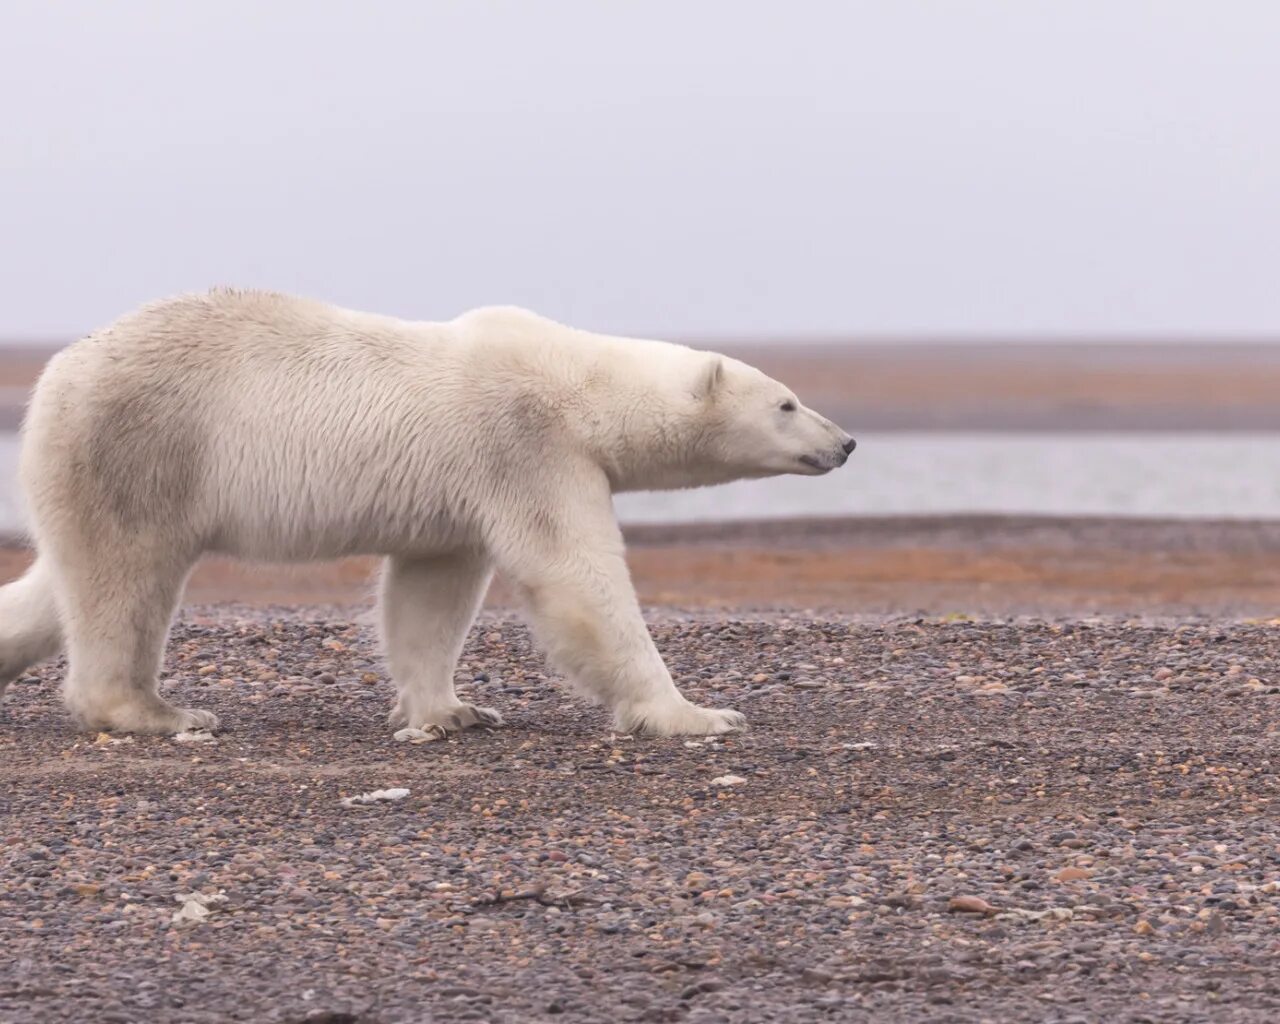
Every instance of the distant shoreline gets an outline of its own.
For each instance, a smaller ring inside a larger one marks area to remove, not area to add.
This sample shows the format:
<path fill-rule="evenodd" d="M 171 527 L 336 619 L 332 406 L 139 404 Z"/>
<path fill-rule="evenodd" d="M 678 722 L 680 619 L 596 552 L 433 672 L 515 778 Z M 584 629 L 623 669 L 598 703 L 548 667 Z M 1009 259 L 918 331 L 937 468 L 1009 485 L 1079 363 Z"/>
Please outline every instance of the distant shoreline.
<path fill-rule="evenodd" d="M 1167 343 L 1124 340 L 1116 342 L 918 341 L 900 344 L 869 340 L 840 345 L 801 341 L 790 343 L 733 343 L 723 340 L 694 341 L 739 356 L 792 385 L 805 401 L 855 432 L 943 431 L 1040 432 L 1280 431 L 1280 343 L 1226 341 L 1218 344 L 1190 341 Z M 0 431 L 13 432 L 20 425 L 27 392 L 56 346 L 0 346 Z"/>

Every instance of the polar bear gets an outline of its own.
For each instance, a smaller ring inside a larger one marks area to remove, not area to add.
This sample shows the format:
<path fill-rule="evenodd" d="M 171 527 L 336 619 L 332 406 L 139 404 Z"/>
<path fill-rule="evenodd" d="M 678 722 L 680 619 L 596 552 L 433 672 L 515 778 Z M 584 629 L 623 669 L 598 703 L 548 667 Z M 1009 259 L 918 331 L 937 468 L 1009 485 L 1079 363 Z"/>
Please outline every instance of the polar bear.
<path fill-rule="evenodd" d="M 39 378 L 24 424 L 20 468 L 37 556 L 27 575 L 0 590 L 0 689 L 34 663 L 67 650 L 66 706 L 92 729 L 163 733 L 218 726 L 212 712 L 177 708 L 159 696 L 157 679 L 171 619 L 192 564 L 206 551 L 275 562 L 365 554 L 385 556 L 379 595 L 381 635 L 398 696 L 391 723 L 439 733 L 501 722 L 498 712 L 461 702 L 452 683 L 462 646 L 495 569 L 508 576 L 550 660 L 584 695 L 608 706 L 620 731 L 659 735 L 724 733 L 744 726 L 739 712 L 697 706 L 680 694 L 650 637 L 630 581 L 610 496 L 621 491 L 680 488 L 783 474 L 818 475 L 845 464 L 855 442 L 837 425 L 803 406 L 788 388 L 738 360 L 674 344 L 590 334 L 513 307 L 477 309 L 448 322 L 409 322 L 266 292 L 218 290 L 146 306 L 57 354 Z"/>

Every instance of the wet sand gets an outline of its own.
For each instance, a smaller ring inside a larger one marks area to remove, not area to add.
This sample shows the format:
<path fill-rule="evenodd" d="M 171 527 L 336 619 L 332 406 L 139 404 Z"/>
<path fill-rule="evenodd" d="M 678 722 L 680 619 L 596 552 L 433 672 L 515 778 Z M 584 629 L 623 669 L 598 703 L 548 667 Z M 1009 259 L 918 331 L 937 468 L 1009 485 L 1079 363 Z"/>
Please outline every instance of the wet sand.
<path fill-rule="evenodd" d="M 629 560 L 641 601 L 650 606 L 731 611 L 788 608 L 843 614 L 1089 615 L 1263 617 L 1280 614 L 1280 522 L 1089 519 L 1080 517 L 937 516 L 649 526 L 628 528 Z M 188 601 L 200 603 L 347 605 L 365 600 L 372 593 L 378 565 L 371 558 L 307 566 L 253 566 L 215 557 L 199 565 L 188 586 Z M 29 563 L 30 552 L 11 545 L 0 548 L 0 579 L 14 578 Z M 509 608 L 512 595 L 499 578 L 490 593 L 489 608 Z"/>

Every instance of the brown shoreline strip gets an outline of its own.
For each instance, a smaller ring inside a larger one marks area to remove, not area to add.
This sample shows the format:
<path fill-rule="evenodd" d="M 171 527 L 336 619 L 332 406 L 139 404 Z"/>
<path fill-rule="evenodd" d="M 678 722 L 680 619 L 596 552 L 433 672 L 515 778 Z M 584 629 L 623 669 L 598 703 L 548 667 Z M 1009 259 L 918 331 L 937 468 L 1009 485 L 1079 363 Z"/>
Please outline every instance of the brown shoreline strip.
<path fill-rule="evenodd" d="M 792 338 L 750 345 L 729 338 L 694 340 L 695 344 L 737 356 L 786 382 L 811 405 L 855 431 L 1201 431 L 1280 431 L 1280 345 L 1273 340 L 1238 341 L 1186 340 L 1182 342 L 1025 339 L 994 342 L 977 339 L 899 342 L 863 338 L 816 343 Z M 55 347 L 29 345 L 0 348 L 0 429 L 13 429 L 20 419 L 26 392 Z"/>
<path fill-rule="evenodd" d="M 1272 618 L 1280 615 L 1280 522 L 993 516 L 921 516 L 917 517 L 792 520 L 633 526 L 626 529 L 632 575 L 645 606 L 737 610 L 782 607 L 851 615 L 878 614 L 1219 616 Z M 238 602 L 250 605 L 351 605 L 371 602 L 376 559 L 360 558 L 296 566 L 265 566 L 209 557 L 195 569 L 187 590 L 187 602 Z M 0 547 L 0 578 L 13 579 L 30 563 L 30 552 L 23 547 Z M 489 608 L 511 607 L 512 596 L 499 578 L 489 594 Z"/>

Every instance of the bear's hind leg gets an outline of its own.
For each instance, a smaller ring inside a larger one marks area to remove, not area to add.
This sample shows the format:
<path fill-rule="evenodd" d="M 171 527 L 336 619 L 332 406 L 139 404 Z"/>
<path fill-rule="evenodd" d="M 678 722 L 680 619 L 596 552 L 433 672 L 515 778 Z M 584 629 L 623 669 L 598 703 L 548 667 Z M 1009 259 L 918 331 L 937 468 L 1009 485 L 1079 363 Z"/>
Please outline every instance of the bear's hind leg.
<path fill-rule="evenodd" d="M 166 734 L 191 729 L 216 729 L 217 717 L 208 711 L 177 708 L 158 694 L 158 677 L 170 623 L 191 561 L 147 550 L 134 543 L 127 549 L 105 544 L 96 549 L 84 544 L 73 553 L 58 552 L 59 578 L 68 664 L 63 698 L 71 713 L 88 728 L 129 732 Z"/>
<path fill-rule="evenodd" d="M 0 697 L 4 694 L 7 685 L 33 665 L 56 655 L 62 649 L 62 636 L 54 594 L 53 581 L 47 559 L 38 558 L 23 576 L 0 589 Z"/>
<path fill-rule="evenodd" d="M 497 711 L 461 702 L 454 691 L 453 676 L 467 634 L 491 579 L 491 566 L 481 555 L 468 551 L 428 558 L 388 558 L 385 564 L 381 589 L 381 624 L 383 641 L 392 676 L 398 690 L 398 701 L 390 717 L 391 723 L 443 735 L 473 726 L 497 726 L 503 721 Z"/>

